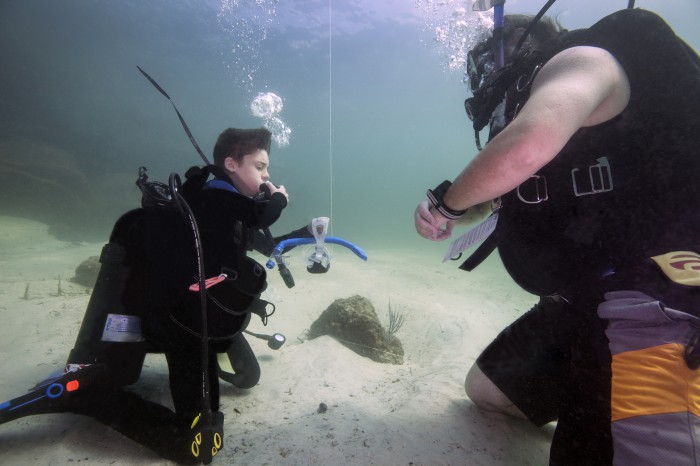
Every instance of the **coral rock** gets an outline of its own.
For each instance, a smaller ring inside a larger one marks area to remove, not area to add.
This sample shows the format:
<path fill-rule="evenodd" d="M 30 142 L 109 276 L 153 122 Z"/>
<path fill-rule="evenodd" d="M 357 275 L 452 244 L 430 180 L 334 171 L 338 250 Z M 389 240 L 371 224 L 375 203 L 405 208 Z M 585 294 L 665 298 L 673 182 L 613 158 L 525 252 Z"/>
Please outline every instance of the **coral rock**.
<path fill-rule="evenodd" d="M 94 287 L 100 268 L 99 256 L 92 256 L 85 260 L 76 268 L 75 275 L 71 280 L 74 282 L 90 288 Z"/>
<path fill-rule="evenodd" d="M 369 300 L 358 295 L 345 299 L 337 299 L 327 308 L 311 326 L 308 333 L 310 339 L 325 335 L 331 336 L 356 353 L 381 363 L 402 364 L 404 352 L 400 340 L 394 335 L 385 330 L 378 318 L 374 308 Z"/>

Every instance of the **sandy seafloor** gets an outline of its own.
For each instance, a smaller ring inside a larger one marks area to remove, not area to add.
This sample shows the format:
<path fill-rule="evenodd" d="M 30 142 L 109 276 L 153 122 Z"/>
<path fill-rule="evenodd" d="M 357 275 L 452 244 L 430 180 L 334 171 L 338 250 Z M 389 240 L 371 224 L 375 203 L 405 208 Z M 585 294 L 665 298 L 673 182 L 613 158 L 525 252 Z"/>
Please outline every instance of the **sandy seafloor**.
<path fill-rule="evenodd" d="M 480 413 L 464 394 L 463 383 L 466 372 L 479 353 L 503 327 L 532 305 L 534 298 L 516 287 L 505 275 L 495 255 L 470 275 L 457 269 L 456 264 L 442 264 L 433 252 L 367 249 L 369 260 L 363 263 L 348 251 L 335 249 L 329 274 L 308 275 L 301 261 L 290 264 L 297 286 L 288 290 L 275 270 L 268 274 L 270 285 L 264 297 L 277 305 L 277 311 L 265 328 L 255 316 L 249 329 L 261 333 L 283 332 L 289 341 L 278 351 L 269 350 L 264 341 L 248 338 L 261 363 L 262 377 L 255 388 L 244 391 L 222 382 L 221 403 L 225 418 L 225 447 L 212 464 L 271 465 L 546 465 L 553 427 L 536 428 L 521 420 L 497 418 Z M 0 351 L 0 399 L 5 400 L 18 396 L 63 365 L 73 344 L 89 298 L 89 290 L 69 281 L 80 262 L 99 253 L 103 244 L 76 244 L 53 240 L 42 223 L 0 216 Z M 149 465 L 172 464 L 114 431 L 86 417 L 67 413 L 23 418 L 0 426 L 0 465 Z M 405 347 L 404 365 L 381 364 L 360 356 L 328 336 L 304 341 L 298 338 L 333 300 L 357 294 L 369 298 L 383 323 L 388 321 L 388 307 L 405 314 L 405 323 L 397 334 Z M 132 388 L 147 397 L 171 406 L 164 356 L 148 354 L 141 378 Z M 320 402 L 329 406 L 324 414 L 317 413 Z"/>

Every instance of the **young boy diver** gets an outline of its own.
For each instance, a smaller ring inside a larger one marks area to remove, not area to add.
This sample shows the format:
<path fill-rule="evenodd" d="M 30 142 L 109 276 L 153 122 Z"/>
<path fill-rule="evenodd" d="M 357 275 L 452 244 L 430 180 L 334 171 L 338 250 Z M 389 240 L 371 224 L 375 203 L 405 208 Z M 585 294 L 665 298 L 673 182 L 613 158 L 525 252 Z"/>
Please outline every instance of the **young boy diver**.
<path fill-rule="evenodd" d="M 245 254 L 253 248 L 268 256 L 279 241 L 289 237 L 312 237 L 306 226 L 282 237 L 273 238 L 267 228 L 278 219 L 288 200 L 286 190 L 269 182 L 269 157 L 271 134 L 267 129 L 227 129 L 220 134 L 214 149 L 214 165 L 190 168 L 182 185 L 173 175 L 169 187 L 156 183 L 148 183 L 144 168 L 137 183 L 144 193 L 143 207 L 124 214 L 116 223 L 101 258 L 102 267 L 74 348 L 69 357 L 64 374 L 37 387 L 31 394 L 0 404 L 0 423 L 33 414 L 68 412 L 90 416 L 170 460 L 183 464 L 208 463 L 223 446 L 223 414 L 219 412 L 219 397 L 217 353 L 229 352 L 235 373 L 233 383 L 246 389 L 256 384 L 259 371 L 255 357 L 242 334 L 254 312 L 265 321 L 275 307 L 259 298 L 266 286 L 266 269 Z M 137 381 L 147 352 L 165 353 L 174 411 L 123 388 Z M 208 412 L 213 430 L 203 420 Z M 249 366 L 253 366 L 252 375 L 245 372 Z"/>

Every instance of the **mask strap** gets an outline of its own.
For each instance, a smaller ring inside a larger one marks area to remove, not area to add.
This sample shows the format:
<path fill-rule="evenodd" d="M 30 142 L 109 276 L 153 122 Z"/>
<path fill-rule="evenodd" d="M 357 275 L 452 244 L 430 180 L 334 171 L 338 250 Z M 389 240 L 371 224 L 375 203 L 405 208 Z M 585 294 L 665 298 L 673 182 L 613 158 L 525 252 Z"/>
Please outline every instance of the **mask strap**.
<path fill-rule="evenodd" d="M 525 41 L 541 18 L 546 12 L 553 4 L 557 0 L 549 0 L 540 10 L 530 23 L 518 42 L 513 52 L 513 56 L 516 56 Z"/>

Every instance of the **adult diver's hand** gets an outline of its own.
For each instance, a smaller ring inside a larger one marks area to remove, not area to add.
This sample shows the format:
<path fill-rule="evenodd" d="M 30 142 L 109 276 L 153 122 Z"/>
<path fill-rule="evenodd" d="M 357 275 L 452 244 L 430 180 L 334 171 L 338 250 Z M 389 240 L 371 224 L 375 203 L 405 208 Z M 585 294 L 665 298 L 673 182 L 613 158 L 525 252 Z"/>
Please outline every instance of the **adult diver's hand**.
<path fill-rule="evenodd" d="M 272 182 L 266 180 L 263 184 L 266 186 L 269 191 L 269 195 L 272 196 L 273 194 L 278 192 L 284 195 L 287 199 L 288 202 L 289 200 L 289 196 L 284 186 L 280 185 L 279 187 L 275 186 Z"/>
<path fill-rule="evenodd" d="M 414 214 L 415 227 L 418 234 L 427 239 L 434 241 L 443 241 L 450 238 L 455 222 L 447 219 L 434 209 L 431 209 L 431 205 L 428 199 L 424 199 L 417 207 Z"/>

